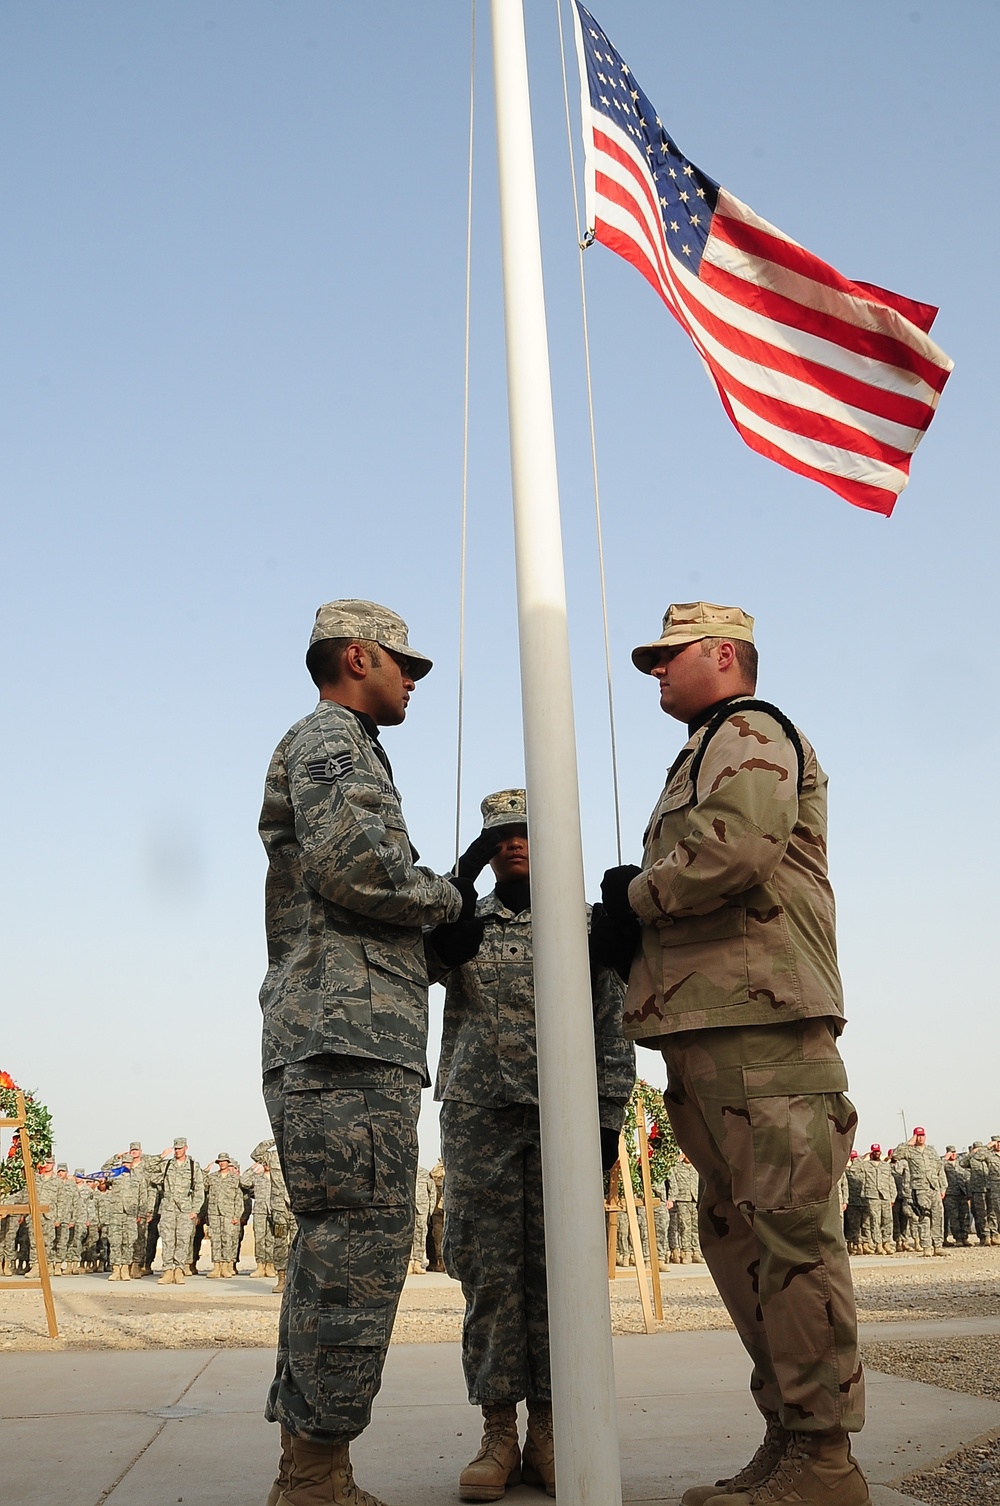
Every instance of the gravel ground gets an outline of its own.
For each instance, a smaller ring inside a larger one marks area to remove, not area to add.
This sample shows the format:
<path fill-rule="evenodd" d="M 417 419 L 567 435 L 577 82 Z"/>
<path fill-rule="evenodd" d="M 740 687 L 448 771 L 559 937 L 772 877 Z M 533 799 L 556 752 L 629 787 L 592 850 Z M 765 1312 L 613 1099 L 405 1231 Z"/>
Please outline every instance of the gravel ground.
<path fill-rule="evenodd" d="M 863 1345 L 863 1360 L 869 1369 L 985 1398 L 1000 1400 L 1000 1336 L 954 1337 L 938 1341 L 873 1342 Z M 1000 1501 L 1000 1438 L 984 1438 L 932 1468 L 912 1474 L 898 1487 L 900 1491 L 934 1506 L 966 1506 L 969 1501 L 988 1503 Z"/>
<path fill-rule="evenodd" d="M 61 1337 L 55 1345 L 66 1348 L 117 1349 L 204 1347 L 213 1344 L 228 1347 L 267 1347 L 275 1344 L 279 1303 L 268 1282 L 209 1283 L 202 1278 L 189 1279 L 183 1288 L 159 1287 L 151 1278 L 121 1285 L 96 1276 L 54 1282 Z M 911 1265 L 886 1259 L 881 1265 L 854 1268 L 859 1313 L 868 1322 L 1000 1315 L 1000 1248 L 970 1249 Z M 407 1281 L 393 1334 L 394 1342 L 454 1342 L 460 1338 L 463 1301 L 457 1284 L 421 1286 L 421 1277 Z M 709 1277 L 702 1275 L 682 1280 L 663 1280 L 664 1330 L 685 1331 L 726 1328 L 732 1325 Z M 49 1350 L 40 1292 L 0 1289 L 0 1350 Z M 628 1272 L 611 1285 L 612 1324 L 616 1335 L 644 1330 L 634 1273 Z"/>

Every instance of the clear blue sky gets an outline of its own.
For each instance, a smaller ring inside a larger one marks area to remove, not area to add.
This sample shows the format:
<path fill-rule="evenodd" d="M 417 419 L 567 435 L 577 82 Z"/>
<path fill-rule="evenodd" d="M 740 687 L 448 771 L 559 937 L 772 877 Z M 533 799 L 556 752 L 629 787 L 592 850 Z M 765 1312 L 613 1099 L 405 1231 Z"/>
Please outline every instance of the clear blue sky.
<path fill-rule="evenodd" d="M 2 1066 L 51 1106 L 61 1155 L 89 1165 L 137 1136 L 157 1150 L 183 1132 L 206 1161 L 224 1144 L 243 1159 L 266 1126 L 258 1085 L 262 854 L 255 831 L 263 774 L 275 741 L 314 701 L 302 661 L 314 607 L 333 596 L 371 596 L 398 609 L 437 668 L 418 688 L 406 726 L 386 736 L 416 846 L 438 868 L 452 861 L 469 7 L 465 6 L 215 0 L 5 0 L 0 7 L 2 382 L 4 817 Z M 595 0 L 595 10 L 686 154 L 765 217 L 848 274 L 941 306 L 935 336 L 957 365 L 893 519 L 873 517 L 750 453 L 729 425 L 690 346 L 637 273 L 599 246 L 587 258 L 626 840 L 629 859 L 683 731 L 658 713 L 655 689 L 627 660 L 672 599 L 737 602 L 758 617 L 763 694 L 783 705 L 813 740 L 831 777 L 831 850 L 850 1023 L 844 1043 L 864 1139 L 895 1140 L 902 1108 L 941 1148 L 997 1129 L 996 807 L 981 787 L 998 756 L 995 662 L 997 303 L 995 293 L 998 5 L 893 3 L 667 5 L 661 0 Z M 474 835 L 480 795 L 522 779 L 487 5 L 479 6 L 465 835 Z M 553 4 L 530 0 L 529 43 L 560 462 L 589 892 L 615 857 L 573 222 Z M 423 1154 L 436 1154 L 433 1115 L 426 1117 Z"/>

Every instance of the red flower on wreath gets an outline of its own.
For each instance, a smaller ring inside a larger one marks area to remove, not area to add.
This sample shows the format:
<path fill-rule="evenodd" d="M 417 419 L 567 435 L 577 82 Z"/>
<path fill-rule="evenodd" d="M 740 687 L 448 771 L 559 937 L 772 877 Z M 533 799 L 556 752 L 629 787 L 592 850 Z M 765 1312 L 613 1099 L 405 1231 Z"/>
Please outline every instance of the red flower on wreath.
<path fill-rule="evenodd" d="M 16 1091 L 17 1085 L 7 1072 L 0 1070 L 0 1088 Z"/>

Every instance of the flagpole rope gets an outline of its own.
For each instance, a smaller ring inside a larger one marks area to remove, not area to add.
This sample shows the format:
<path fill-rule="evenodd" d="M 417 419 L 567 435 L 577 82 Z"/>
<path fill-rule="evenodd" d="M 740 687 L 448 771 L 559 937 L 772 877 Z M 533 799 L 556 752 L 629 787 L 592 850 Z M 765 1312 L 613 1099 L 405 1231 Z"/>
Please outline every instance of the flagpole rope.
<path fill-rule="evenodd" d="M 471 13 L 468 157 L 464 352 L 463 434 L 461 510 L 457 716 L 455 849 L 456 870 L 461 851 L 460 831 L 461 827 L 464 714 L 464 676 L 467 552 L 470 358 L 472 239 L 475 81 L 476 43 L 476 0 L 472 0 Z"/>
<path fill-rule="evenodd" d="M 620 866 L 622 859 L 621 815 L 612 665 L 610 644 L 602 521 L 591 368 L 589 333 L 584 264 L 584 251 L 590 243 L 585 226 L 581 226 L 569 96 L 562 7 L 561 0 L 556 0 L 566 129 L 575 222 L 577 229 L 582 327 L 583 335 L 598 557 L 605 658 L 617 858 Z"/>

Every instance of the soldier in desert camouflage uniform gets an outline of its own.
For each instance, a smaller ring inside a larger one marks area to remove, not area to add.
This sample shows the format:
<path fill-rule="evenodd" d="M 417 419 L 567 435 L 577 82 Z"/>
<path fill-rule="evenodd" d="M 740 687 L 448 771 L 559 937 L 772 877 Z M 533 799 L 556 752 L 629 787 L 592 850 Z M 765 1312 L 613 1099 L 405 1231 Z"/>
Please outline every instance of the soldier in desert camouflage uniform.
<path fill-rule="evenodd" d="M 703 1263 L 697 1229 L 698 1172 L 687 1156 L 682 1152 L 670 1172 L 667 1207 L 669 1211 L 668 1238 L 671 1263 Z"/>
<path fill-rule="evenodd" d="M 460 1496 L 470 1500 L 499 1499 L 508 1483 L 522 1477 L 554 1491 L 549 1353 L 538 1100 L 527 818 L 524 789 L 507 789 L 482 800 L 483 830 L 458 864 L 458 873 L 472 880 L 489 861 L 497 881 L 493 892 L 477 903 L 475 920 L 434 930 L 426 941 L 431 978 L 446 985 L 442 1045 L 434 1097 L 442 1102 L 440 1125 L 445 1177 L 444 1259 L 447 1272 L 461 1281 L 466 1304 L 461 1353 L 470 1402 L 484 1410 L 484 1436 L 481 1451 L 460 1476 Z M 634 1078 L 634 1053 L 621 1034 L 622 983 L 617 974 L 603 967 L 593 973 L 593 1005 L 602 1146 L 613 1165 L 626 1103 Z M 518 1439 L 517 1404 L 527 1399 L 528 1433 L 522 1460 Z"/>
<path fill-rule="evenodd" d="M 269 965 L 262 991 L 264 1097 L 297 1226 L 281 1311 L 276 1372 L 265 1415 L 282 1426 L 282 1460 L 269 1502 L 295 1506 L 301 1501 L 357 1502 L 348 1445 L 368 1424 L 411 1251 L 420 1087 L 426 1083 L 427 981 L 422 928 L 456 920 L 474 905 L 474 892 L 417 865 L 378 728 L 402 723 L 413 686 L 432 666 L 408 644 L 406 624 L 392 612 L 371 602 L 338 601 L 319 608 L 306 661 L 320 694 L 319 705 L 284 737 L 270 762 L 259 829 L 269 861 L 265 906 Z"/>
<path fill-rule="evenodd" d="M 220 1152 L 216 1160 L 217 1170 L 209 1174 L 206 1181 L 208 1230 L 211 1243 L 213 1266 L 208 1275 L 213 1279 L 235 1277 L 243 1201 L 238 1169 L 234 1165 L 228 1152 Z"/>
<path fill-rule="evenodd" d="M 809 743 L 779 710 L 752 699 L 757 677 L 751 618 L 738 609 L 697 603 L 668 609 L 660 638 L 633 651 L 635 666 L 659 680 L 661 709 L 688 724 L 689 740 L 673 763 L 645 834 L 642 866 L 608 870 L 601 890 L 611 919 L 624 927 L 640 921 L 625 1010 L 625 1033 L 661 1049 L 668 1068 L 666 1102 L 677 1140 L 701 1173 L 700 1230 L 704 1256 L 753 1363 L 751 1391 L 767 1422 L 764 1444 L 746 1469 L 720 1487 L 697 1487 L 683 1497 L 688 1506 L 714 1497 L 718 1506 L 757 1506 L 780 1500 L 865 1506 L 868 1487 L 849 1450 L 848 1435 L 863 1424 L 864 1389 L 853 1291 L 837 1190 L 858 1124 L 836 1042 L 844 1024 L 835 939 L 834 904 L 826 866 L 826 778 Z"/>
<path fill-rule="evenodd" d="M 186 1137 L 176 1137 L 173 1143 L 173 1155 L 164 1152 L 159 1226 L 162 1249 L 163 1272 L 157 1284 L 183 1284 L 190 1265 L 194 1228 L 204 1201 L 204 1177 L 201 1167 L 188 1154 Z"/>
<path fill-rule="evenodd" d="M 934 1147 L 927 1144 L 924 1128 L 917 1126 L 910 1140 L 896 1147 L 893 1159 L 908 1163 L 910 1174 L 910 1200 L 916 1227 L 916 1243 L 924 1256 L 945 1256 L 944 1239 L 943 1199 L 947 1189 L 947 1182 L 940 1158 Z"/>

